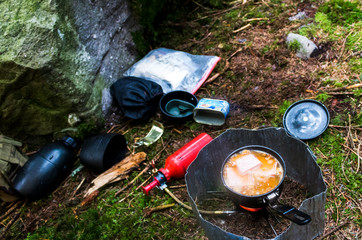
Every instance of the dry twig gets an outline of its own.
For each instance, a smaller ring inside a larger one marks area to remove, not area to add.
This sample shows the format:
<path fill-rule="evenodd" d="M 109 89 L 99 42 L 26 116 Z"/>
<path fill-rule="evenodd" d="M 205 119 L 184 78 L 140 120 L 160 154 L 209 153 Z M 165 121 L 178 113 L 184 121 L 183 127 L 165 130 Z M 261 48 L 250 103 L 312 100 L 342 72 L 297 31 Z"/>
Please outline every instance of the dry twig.
<path fill-rule="evenodd" d="M 270 20 L 267 18 L 254 18 L 250 19 L 244 20 L 244 22 L 259 21 L 264 20 Z"/>
<path fill-rule="evenodd" d="M 13 215 L 11 219 L 7 224 L 4 229 L 1 235 L 0 236 L 2 238 L 3 238 L 8 230 L 18 218 L 20 215 L 20 214 L 18 211 L 17 213 Z"/>
<path fill-rule="evenodd" d="M 10 207 L 9 210 L 8 209 L 4 215 L 0 217 L 0 221 L 2 221 L 4 219 L 14 211 L 14 209 L 16 209 L 20 203 L 20 201 L 18 201 Z"/>
<path fill-rule="evenodd" d="M 162 205 L 152 208 L 147 209 L 143 212 L 145 212 L 145 216 L 149 216 L 150 214 L 154 212 L 159 211 L 170 208 L 176 205 L 174 204 L 176 203 L 173 203 L 171 204 Z"/>
<path fill-rule="evenodd" d="M 83 178 L 79 185 L 77 187 L 74 191 L 71 196 L 72 199 L 76 193 L 82 185 L 84 183 L 85 179 L 86 178 Z"/>
<path fill-rule="evenodd" d="M 237 33 L 246 29 L 247 28 L 251 27 L 252 26 L 250 23 L 238 29 L 233 31 L 233 33 Z"/>
<path fill-rule="evenodd" d="M 319 92 L 326 92 L 330 94 L 330 92 L 335 92 L 347 90 L 356 88 L 360 88 L 362 87 L 362 83 L 358 83 L 360 84 L 356 84 L 344 87 L 336 88 L 332 88 L 328 89 L 324 88 L 320 89 Z"/>
<path fill-rule="evenodd" d="M 323 239 L 329 236 L 335 232 L 339 230 L 348 224 L 349 224 L 349 221 L 348 221 L 346 222 L 345 222 L 336 227 L 330 231 L 323 235 L 319 238 L 317 239 L 319 240 Z"/>
<path fill-rule="evenodd" d="M 218 11 L 207 16 L 204 16 L 199 18 L 194 21 L 196 21 L 204 19 L 211 17 L 217 16 L 228 12 L 238 8 L 245 4 L 246 2 L 247 1 L 242 1 L 244 2 L 240 4 L 240 3 L 235 5 L 232 7 L 224 10 Z"/>
<path fill-rule="evenodd" d="M 341 58 L 343 55 L 345 47 L 345 44 L 349 36 L 352 34 L 354 30 L 352 28 L 352 32 L 351 30 L 345 38 L 343 42 L 340 54 L 338 58 L 338 59 L 342 59 Z"/>
<path fill-rule="evenodd" d="M 344 163 L 348 158 L 349 156 L 349 152 L 348 152 L 344 162 L 342 162 L 341 165 L 343 174 L 348 182 L 350 182 L 350 181 L 345 173 L 344 168 Z"/>
<path fill-rule="evenodd" d="M 348 146 L 344 144 L 342 144 L 343 146 L 347 148 L 352 152 L 360 159 L 362 157 L 359 155 L 360 154 L 356 152 Z"/>
<path fill-rule="evenodd" d="M 329 127 L 336 128 L 349 128 L 349 126 L 345 126 L 335 125 L 329 124 Z M 351 126 L 350 125 L 351 129 L 356 130 L 362 130 L 361 126 L 362 128 L 362 126 L 358 125 L 354 125 L 356 126 Z"/>
<path fill-rule="evenodd" d="M 234 52 L 230 55 L 226 61 L 225 65 L 222 71 L 223 72 L 217 73 L 207 80 L 205 81 L 205 85 L 206 83 L 210 83 L 212 82 L 222 74 L 229 68 L 229 60 L 233 57 L 238 53 L 242 51 L 242 48 L 240 48 Z"/>
<path fill-rule="evenodd" d="M 150 164 L 146 166 L 136 177 L 125 186 L 120 189 L 120 190 L 115 193 L 115 196 L 119 195 L 119 194 L 131 185 L 144 173 L 152 166 Z"/>
<path fill-rule="evenodd" d="M 166 144 L 164 144 L 163 148 L 160 150 L 150 162 L 152 163 L 150 164 L 148 164 L 134 179 L 125 186 L 115 193 L 115 196 L 119 195 L 119 194 L 131 185 L 141 176 L 147 171 L 149 170 L 152 165 L 153 164 L 158 160 L 161 154 L 166 148 L 169 144 L 170 140 L 168 140 Z"/>
<path fill-rule="evenodd" d="M 169 189 L 173 189 L 184 188 L 186 187 L 186 184 L 182 184 L 184 185 L 169 186 L 168 187 Z"/>

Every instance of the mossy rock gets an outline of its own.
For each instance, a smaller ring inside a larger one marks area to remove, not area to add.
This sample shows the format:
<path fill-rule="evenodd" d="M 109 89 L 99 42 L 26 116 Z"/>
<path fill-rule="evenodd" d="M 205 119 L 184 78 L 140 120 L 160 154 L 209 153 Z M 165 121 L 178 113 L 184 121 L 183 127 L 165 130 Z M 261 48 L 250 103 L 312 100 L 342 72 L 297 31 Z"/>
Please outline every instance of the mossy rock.
<path fill-rule="evenodd" d="M 126 2 L 120 0 L 108 1 L 107 4 L 90 2 L 80 3 L 68 0 L 64 1 L 43 1 L 39 0 L 21 1 L 5 0 L 0 3 L 0 16 L 2 20 L 0 24 L 0 93 L 0 132 L 16 138 L 35 135 L 48 135 L 68 126 L 67 118 L 70 113 L 75 113 L 82 119 L 97 118 L 102 119 L 102 91 L 115 81 L 134 63 L 136 54 L 131 34 L 138 27 L 133 21 Z"/>

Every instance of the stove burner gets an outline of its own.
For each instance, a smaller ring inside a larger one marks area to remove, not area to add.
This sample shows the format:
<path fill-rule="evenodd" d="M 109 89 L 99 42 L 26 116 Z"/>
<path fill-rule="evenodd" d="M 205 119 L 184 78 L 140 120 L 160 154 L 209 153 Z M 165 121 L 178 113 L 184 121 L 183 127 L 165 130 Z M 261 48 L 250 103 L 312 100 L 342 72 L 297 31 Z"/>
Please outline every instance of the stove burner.
<path fill-rule="evenodd" d="M 245 207 L 241 205 L 239 205 L 241 208 L 247 211 L 252 212 L 257 212 L 263 209 L 264 208 L 253 208 Z"/>
<path fill-rule="evenodd" d="M 245 207 L 241 205 L 237 205 L 237 209 L 238 208 L 243 211 L 244 210 L 252 216 L 256 217 L 257 218 L 264 218 L 268 224 L 275 235 L 276 236 L 278 235 L 275 229 L 269 220 L 271 218 L 269 217 L 273 217 L 277 222 L 277 223 L 281 223 L 280 222 L 277 217 L 273 214 L 274 213 L 267 208 L 269 207 L 259 208 L 251 208 Z"/>

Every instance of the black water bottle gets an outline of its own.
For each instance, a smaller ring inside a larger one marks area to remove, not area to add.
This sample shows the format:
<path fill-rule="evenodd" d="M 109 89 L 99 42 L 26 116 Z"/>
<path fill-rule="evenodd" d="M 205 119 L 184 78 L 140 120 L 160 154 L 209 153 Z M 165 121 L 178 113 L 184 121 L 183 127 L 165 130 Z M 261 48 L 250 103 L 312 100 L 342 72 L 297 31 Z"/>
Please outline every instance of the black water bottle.
<path fill-rule="evenodd" d="M 62 139 L 48 144 L 41 148 L 40 150 L 30 157 L 26 164 L 19 170 L 13 181 L 13 189 L 17 191 L 22 196 L 29 199 L 36 200 L 41 198 L 47 195 L 56 189 L 65 178 L 69 175 L 75 160 L 75 151 L 77 147 L 77 144 L 73 138 L 69 137 L 65 137 Z"/>

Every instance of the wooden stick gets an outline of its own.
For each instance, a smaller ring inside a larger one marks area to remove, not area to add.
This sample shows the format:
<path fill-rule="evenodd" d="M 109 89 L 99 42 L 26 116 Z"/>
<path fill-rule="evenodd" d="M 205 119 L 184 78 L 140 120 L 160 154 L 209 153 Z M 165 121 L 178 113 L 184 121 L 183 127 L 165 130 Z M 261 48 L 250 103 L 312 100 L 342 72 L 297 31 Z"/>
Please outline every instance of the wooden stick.
<path fill-rule="evenodd" d="M 95 192 L 99 189 L 107 184 L 116 182 L 117 181 L 124 179 L 131 169 L 137 167 L 140 163 L 146 159 L 146 153 L 142 152 L 140 152 L 133 155 L 128 156 L 120 162 L 115 165 L 95 178 L 91 183 L 92 187 L 88 189 L 89 190 L 85 193 L 84 198 L 85 198 Z"/>
<path fill-rule="evenodd" d="M 343 55 L 343 54 L 345 47 L 346 42 L 348 38 L 353 32 L 354 31 L 352 28 L 352 32 L 351 30 L 345 38 L 343 42 L 342 47 L 340 54 L 338 58 L 339 60 Z"/>
<path fill-rule="evenodd" d="M 145 172 L 152 166 L 150 164 L 146 166 L 136 177 L 125 186 L 120 189 L 120 190 L 115 193 L 115 196 L 119 195 L 119 194 L 131 185 Z"/>
<path fill-rule="evenodd" d="M 201 8 L 208 10 L 208 8 L 207 8 L 201 4 L 194 0 L 192 2 Z"/>
<path fill-rule="evenodd" d="M 351 151 L 359 158 L 361 158 L 361 156 L 358 156 L 360 155 L 348 146 L 344 144 L 342 144 L 343 146 L 347 148 Z"/>
<path fill-rule="evenodd" d="M 0 221 L 1 221 L 7 217 L 12 211 L 13 213 L 13 210 L 17 208 L 21 201 L 17 201 L 16 204 L 13 205 L 4 215 L 0 217 Z"/>
<path fill-rule="evenodd" d="M 344 144 L 347 144 L 349 139 L 351 128 L 351 118 L 350 114 L 348 114 L 349 122 L 346 136 Z"/>
<path fill-rule="evenodd" d="M 349 58 L 353 56 L 354 56 L 358 55 L 362 53 L 362 50 L 355 52 L 353 52 L 344 58 L 343 61 L 345 61 Z"/>
<path fill-rule="evenodd" d="M 213 81 L 222 74 L 229 68 L 229 60 L 233 57 L 238 53 L 242 51 L 242 48 L 239 48 L 239 49 L 235 51 L 235 52 L 230 55 L 226 61 L 225 67 L 223 69 L 221 73 L 217 73 L 207 80 L 205 83 L 211 83 Z"/>
<path fill-rule="evenodd" d="M 333 92 L 347 90 L 356 88 L 360 88 L 362 87 L 362 83 L 357 83 L 359 84 L 356 84 L 344 87 L 337 88 L 325 89 L 320 89 L 319 92 L 324 92 L 322 91 L 329 92 Z"/>
<path fill-rule="evenodd" d="M 226 4 L 231 5 L 233 5 L 239 3 L 245 4 L 247 1 L 248 0 L 236 0 L 234 1 Z"/>
<path fill-rule="evenodd" d="M 85 179 L 84 177 L 78 186 L 74 191 L 71 196 L 71 198 L 74 197 L 74 196 L 79 189 L 81 187 L 85 180 Z"/>
<path fill-rule="evenodd" d="M 119 195 L 119 194 L 131 185 L 143 174 L 148 170 L 150 169 L 151 165 L 152 164 L 148 164 L 134 179 L 125 186 L 115 193 L 115 196 Z M 150 162 L 156 162 L 161 154 L 166 148 L 169 145 L 170 139 L 169 139 L 166 144 L 164 144 L 163 148 L 160 150 Z"/>
<path fill-rule="evenodd" d="M 230 67 L 229 66 L 228 64 L 230 59 L 234 57 L 235 55 L 243 50 L 243 48 L 240 48 L 238 49 L 230 55 L 228 59 L 227 60 L 227 68 L 225 70 Z"/>
<path fill-rule="evenodd" d="M 323 235 L 319 238 L 317 239 L 319 240 L 323 239 L 327 237 L 337 231 L 340 230 L 340 229 L 350 223 L 349 222 L 348 220 L 347 222 L 345 222 L 336 227 L 330 231 Z"/>
<path fill-rule="evenodd" d="M 359 144 L 357 148 L 357 154 L 358 160 L 357 158 L 358 161 L 357 168 L 356 172 L 358 173 L 359 172 L 360 164 L 360 160 L 361 158 L 359 152 L 360 154 L 359 148 L 360 150 L 361 144 Z"/>
<path fill-rule="evenodd" d="M 243 21 L 245 22 L 257 21 L 264 20 L 270 20 L 267 18 L 254 18 L 245 20 Z"/>
<path fill-rule="evenodd" d="M 213 81 L 221 75 L 220 73 L 217 73 L 215 74 L 210 78 L 205 82 L 208 83 L 209 83 Z"/>
<path fill-rule="evenodd" d="M 209 17 L 220 15 L 230 11 L 238 8 L 242 5 L 244 4 L 244 2 L 246 3 L 246 1 L 245 1 L 244 0 L 242 4 L 238 4 L 228 9 L 227 9 L 213 13 L 208 16 L 204 16 L 199 18 L 193 21 L 201 20 Z"/>
<path fill-rule="evenodd" d="M 13 215 L 12 219 L 8 222 L 3 231 L 0 237 L 3 238 L 5 235 L 7 231 L 13 224 L 18 218 L 20 215 L 21 214 L 17 212 L 15 215 Z"/>
<path fill-rule="evenodd" d="M 28 201 L 26 200 L 19 209 L 18 208 L 16 212 L 12 217 L 10 221 L 9 221 L 5 227 L 5 230 L 4 228 L 2 235 L 1 233 L 0 238 L 1 240 L 7 231 L 18 218 L 20 215 L 20 209 L 24 207 L 27 203 Z M 13 206 L 13 207 L 17 205 L 18 203 Z M 20 201 L 19 202 L 20 204 Z"/>
<path fill-rule="evenodd" d="M 323 158 L 328 160 L 328 159 L 321 150 L 317 147 L 315 148 L 321 153 Z"/>
<path fill-rule="evenodd" d="M 186 184 L 182 184 L 184 185 L 170 186 L 167 188 L 171 189 L 175 189 L 182 188 L 186 187 Z"/>
<path fill-rule="evenodd" d="M 332 95 L 336 96 L 341 95 L 354 95 L 354 93 L 352 92 L 327 92 L 328 95 Z"/>
<path fill-rule="evenodd" d="M 175 203 L 173 203 L 171 204 L 161 205 L 153 208 L 147 209 L 145 211 L 145 216 L 149 216 L 150 214 L 154 212 L 159 211 L 170 208 L 175 206 Z"/>
<path fill-rule="evenodd" d="M 136 190 L 140 189 L 143 185 L 147 183 L 152 177 L 152 175 L 150 176 L 136 188 Z"/>
<path fill-rule="evenodd" d="M 335 125 L 329 124 L 329 127 L 338 128 L 347 128 L 351 127 L 353 129 L 359 129 L 357 130 L 361 129 L 362 131 L 362 128 L 359 127 L 362 127 L 362 125 L 349 126 L 345 126 Z"/>
<path fill-rule="evenodd" d="M 171 130 L 181 135 L 183 133 L 181 131 L 175 128 L 174 128 Z"/>
<path fill-rule="evenodd" d="M 350 182 L 350 181 L 345 173 L 344 168 L 344 162 L 347 161 L 347 159 L 349 156 L 350 152 L 348 151 L 347 155 L 344 161 L 343 163 L 342 161 L 341 165 L 343 174 L 348 182 Z"/>
<path fill-rule="evenodd" d="M 255 109 L 265 109 L 263 108 L 268 109 L 277 109 L 280 107 L 272 105 L 271 106 L 263 105 L 249 105 L 248 108 Z"/>
<path fill-rule="evenodd" d="M 252 26 L 250 23 L 238 29 L 233 31 L 233 33 L 237 33 L 243 30 Z"/>

